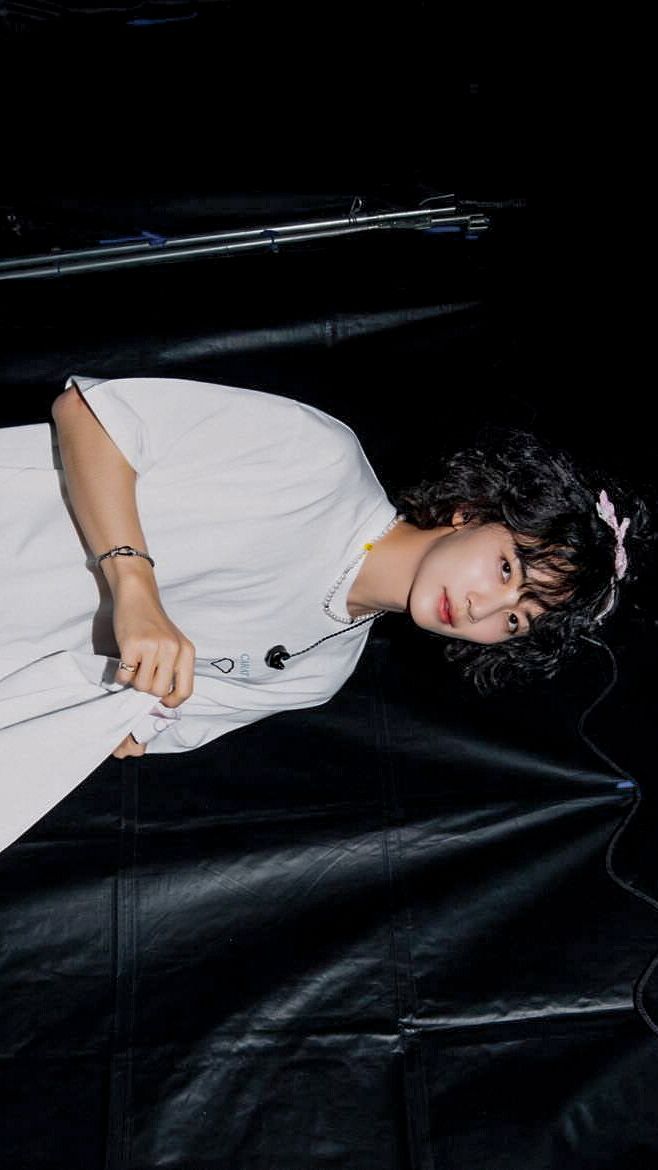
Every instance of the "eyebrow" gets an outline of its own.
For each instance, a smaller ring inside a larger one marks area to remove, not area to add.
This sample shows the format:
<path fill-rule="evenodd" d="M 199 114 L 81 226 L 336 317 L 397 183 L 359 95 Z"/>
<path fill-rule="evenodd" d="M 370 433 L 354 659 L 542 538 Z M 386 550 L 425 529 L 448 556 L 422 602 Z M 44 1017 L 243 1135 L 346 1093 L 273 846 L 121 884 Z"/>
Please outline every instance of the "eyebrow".
<path fill-rule="evenodd" d="M 518 553 L 515 547 L 514 555 L 521 572 L 522 582 L 525 586 L 528 580 L 527 570 L 523 561 Z"/>

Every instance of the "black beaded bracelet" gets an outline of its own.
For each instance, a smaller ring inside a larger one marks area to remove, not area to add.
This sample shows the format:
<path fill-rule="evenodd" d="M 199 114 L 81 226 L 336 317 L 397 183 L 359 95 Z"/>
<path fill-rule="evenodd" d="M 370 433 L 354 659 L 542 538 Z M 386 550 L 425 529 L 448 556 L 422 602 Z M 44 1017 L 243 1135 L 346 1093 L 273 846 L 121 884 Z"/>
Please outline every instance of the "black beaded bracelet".
<path fill-rule="evenodd" d="M 155 567 L 155 562 L 147 553 L 138 551 L 131 546 L 120 546 L 112 549 L 97 557 L 95 561 L 96 567 L 99 567 L 101 562 L 107 557 L 115 557 L 119 555 L 130 556 L 137 556 L 145 558 L 151 563 L 152 567 Z"/>

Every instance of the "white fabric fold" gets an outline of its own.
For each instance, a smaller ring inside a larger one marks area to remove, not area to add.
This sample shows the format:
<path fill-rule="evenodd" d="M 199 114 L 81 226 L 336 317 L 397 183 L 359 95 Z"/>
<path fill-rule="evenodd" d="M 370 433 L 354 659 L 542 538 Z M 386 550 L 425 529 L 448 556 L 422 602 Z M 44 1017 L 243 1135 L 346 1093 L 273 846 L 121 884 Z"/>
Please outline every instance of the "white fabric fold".
<path fill-rule="evenodd" d="M 118 660 L 96 655 L 62 650 L 32 662 L 0 679 L 0 725 L 2 729 L 2 820 L 0 824 L 0 849 L 4 849 L 49 811 L 107 758 L 127 736 L 137 720 L 153 709 L 158 697 L 115 682 L 102 681 L 116 670 Z"/>
<path fill-rule="evenodd" d="M 151 710 L 134 724 L 130 730 L 135 740 L 141 744 L 147 744 L 158 738 L 165 732 L 169 731 L 174 723 L 181 719 L 181 712 L 179 708 L 166 708 L 159 701 Z"/>

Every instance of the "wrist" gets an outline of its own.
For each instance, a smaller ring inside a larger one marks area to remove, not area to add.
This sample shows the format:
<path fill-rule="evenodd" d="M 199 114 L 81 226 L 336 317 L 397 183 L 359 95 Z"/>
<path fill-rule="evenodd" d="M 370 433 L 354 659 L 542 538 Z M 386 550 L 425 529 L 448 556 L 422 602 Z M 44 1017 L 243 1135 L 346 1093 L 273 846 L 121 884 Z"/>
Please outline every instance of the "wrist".
<path fill-rule="evenodd" d="M 129 589 L 145 589 L 151 592 L 158 591 L 153 566 L 144 557 L 130 556 L 106 557 L 101 563 L 100 568 L 103 572 L 112 593 L 115 598 L 119 592 Z"/>

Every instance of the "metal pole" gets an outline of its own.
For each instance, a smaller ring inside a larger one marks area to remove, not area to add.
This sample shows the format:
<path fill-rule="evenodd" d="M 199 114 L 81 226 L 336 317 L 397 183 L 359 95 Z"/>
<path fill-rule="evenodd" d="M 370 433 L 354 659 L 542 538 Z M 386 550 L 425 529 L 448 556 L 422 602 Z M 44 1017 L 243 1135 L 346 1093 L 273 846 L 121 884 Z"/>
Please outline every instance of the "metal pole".
<path fill-rule="evenodd" d="M 169 262 L 213 255 L 230 255 L 261 249 L 278 250 L 281 245 L 337 236 L 359 234 L 376 229 L 428 229 L 480 233 L 489 227 L 489 218 L 481 214 L 461 214 L 452 206 L 439 209 L 412 210 L 361 216 L 352 214 L 338 219 L 315 220 L 263 228 L 243 229 L 215 233 L 167 238 L 152 236 L 145 242 L 127 242 L 0 261 L 0 280 L 19 280 Z"/>

